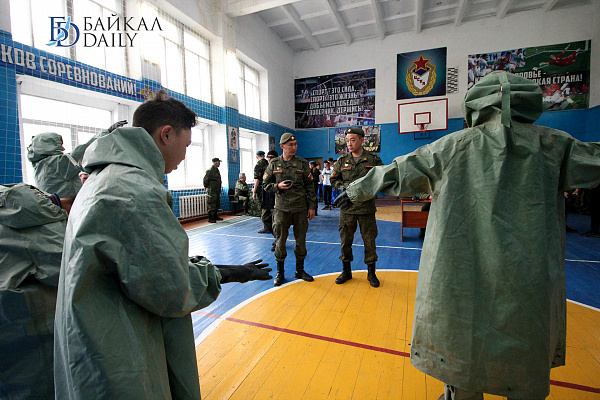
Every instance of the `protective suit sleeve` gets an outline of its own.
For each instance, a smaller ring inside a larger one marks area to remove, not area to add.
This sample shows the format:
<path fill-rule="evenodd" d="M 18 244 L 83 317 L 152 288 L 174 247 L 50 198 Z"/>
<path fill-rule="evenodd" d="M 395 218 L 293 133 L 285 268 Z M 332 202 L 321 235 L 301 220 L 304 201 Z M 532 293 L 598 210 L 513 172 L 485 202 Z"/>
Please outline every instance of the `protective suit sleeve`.
<path fill-rule="evenodd" d="M 77 164 L 81 164 L 82 159 L 84 154 L 86 150 L 89 146 L 92 143 L 97 139 L 102 136 L 104 136 L 109 133 L 107 130 L 103 130 L 103 131 L 95 135 L 87 142 L 76 147 L 71 151 L 70 156 L 75 160 Z"/>
<path fill-rule="evenodd" d="M 86 198 L 91 204 L 78 208 L 86 213 L 75 236 L 82 247 L 93 247 L 82 254 L 93 253 L 115 276 L 124 294 L 132 301 L 154 314 L 165 317 L 179 317 L 206 306 L 216 299 L 220 291 L 220 274 L 210 262 L 190 263 L 188 256 L 188 238 L 166 201 L 168 193 L 162 185 L 141 170 L 128 168 L 120 168 L 113 164 L 108 168 L 116 168 L 110 175 L 114 178 L 102 183 L 107 187 L 99 187 L 94 195 Z"/>
<path fill-rule="evenodd" d="M 444 148 L 437 153 L 435 148 L 424 146 L 405 156 L 398 157 L 388 166 L 376 166 L 363 177 L 351 183 L 346 190 L 348 197 L 354 202 L 365 201 L 375 197 L 381 191 L 386 194 L 394 196 L 410 196 L 418 192 L 425 192 L 433 193 L 433 183 L 439 181 L 443 168 L 442 163 Z M 447 158 L 452 156 L 448 153 Z"/>
<path fill-rule="evenodd" d="M 560 184 L 560 192 L 572 189 L 581 188 L 592 188 L 600 184 L 600 143 L 594 142 L 582 142 L 572 138 L 566 150 Z"/>

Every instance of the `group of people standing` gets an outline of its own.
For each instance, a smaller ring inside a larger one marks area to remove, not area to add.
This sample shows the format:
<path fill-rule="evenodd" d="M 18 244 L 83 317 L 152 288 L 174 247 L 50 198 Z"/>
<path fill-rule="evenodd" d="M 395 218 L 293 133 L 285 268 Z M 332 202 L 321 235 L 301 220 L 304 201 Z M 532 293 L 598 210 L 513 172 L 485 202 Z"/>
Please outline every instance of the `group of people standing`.
<path fill-rule="evenodd" d="M 273 249 L 277 263 L 277 274 L 274 280 L 274 286 L 280 286 L 285 280 L 285 260 L 287 256 L 286 245 L 289 229 L 292 225 L 295 239 L 295 277 L 310 282 L 315 279 L 305 271 L 304 261 L 307 255 L 306 238 L 309 222 L 317 213 L 317 190 L 319 182 L 323 182 L 323 189 L 326 209 L 331 209 L 331 196 L 333 188 L 342 192 L 353 181 L 366 175 L 369 170 L 375 166 L 383 164 L 378 154 L 363 149 L 364 132 L 360 127 L 346 129 L 346 137 L 349 153 L 339 158 L 332 169 L 329 160 L 325 162 L 323 172 L 319 173 L 315 165 L 296 155 L 298 145 L 295 134 L 286 133 L 281 136 L 280 143 L 283 152 L 280 157 L 273 151 L 268 153 L 268 161 L 264 160 L 262 151 L 257 154 L 258 161 L 254 171 L 255 183 L 253 191 L 255 198 L 261 195 L 262 219 L 264 226 L 258 233 L 272 233 L 275 238 Z M 351 264 L 353 260 L 352 245 L 357 226 L 360 226 L 365 248 L 365 262 L 368 267 L 368 279 L 372 287 L 378 287 L 380 283 L 375 273 L 375 264 L 377 260 L 375 241 L 377 234 L 377 227 L 375 219 L 375 200 L 341 208 L 339 227 L 341 243 L 342 274 L 335 280 L 338 285 L 352 279 Z"/>

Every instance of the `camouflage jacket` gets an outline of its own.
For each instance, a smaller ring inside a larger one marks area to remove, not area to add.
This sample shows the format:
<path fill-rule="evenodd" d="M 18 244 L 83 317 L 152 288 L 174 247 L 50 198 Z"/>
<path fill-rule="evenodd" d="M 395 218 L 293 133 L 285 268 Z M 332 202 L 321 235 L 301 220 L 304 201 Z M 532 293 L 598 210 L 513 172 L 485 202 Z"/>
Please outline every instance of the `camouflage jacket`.
<path fill-rule="evenodd" d="M 266 191 L 276 192 L 275 205 L 275 209 L 290 212 L 297 212 L 316 208 L 316 197 L 315 190 L 308 162 L 305 159 L 295 156 L 290 161 L 284 161 L 282 156 L 271 160 L 263 176 L 263 186 Z M 279 189 L 276 185 L 285 180 L 291 180 L 293 183 L 292 187 L 286 190 Z"/>
<path fill-rule="evenodd" d="M 243 180 L 238 180 L 235 185 L 235 196 L 236 198 L 240 196 L 245 197 L 249 197 L 249 188 L 246 182 L 242 181 Z"/>
<path fill-rule="evenodd" d="M 339 157 L 337 161 L 334 165 L 330 179 L 333 189 L 344 191 L 350 183 L 364 176 L 375 166 L 384 165 L 379 156 L 374 152 L 364 150 L 363 153 L 356 163 L 351 153 L 345 154 Z M 367 214 L 376 212 L 375 202 L 374 198 L 367 201 L 355 203 L 349 208 L 342 211 L 350 214 Z"/>
<path fill-rule="evenodd" d="M 221 180 L 221 176 L 219 171 L 217 167 L 212 166 L 208 171 L 207 169 L 205 176 L 203 180 L 204 187 L 209 191 L 213 191 L 220 192 L 221 188 L 222 181 Z"/>
<path fill-rule="evenodd" d="M 258 160 L 254 168 L 254 180 L 258 179 L 260 184 L 261 183 L 262 183 L 264 173 L 268 166 L 269 163 L 265 158 Z"/>

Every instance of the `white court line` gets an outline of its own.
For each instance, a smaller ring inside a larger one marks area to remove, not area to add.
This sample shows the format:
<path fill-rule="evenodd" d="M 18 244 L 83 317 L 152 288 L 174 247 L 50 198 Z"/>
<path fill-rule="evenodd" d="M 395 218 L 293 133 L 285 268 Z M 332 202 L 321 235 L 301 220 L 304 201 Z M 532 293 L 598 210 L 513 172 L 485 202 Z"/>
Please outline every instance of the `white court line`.
<path fill-rule="evenodd" d="M 211 231 L 199 233 L 198 235 L 203 234 L 212 234 L 222 236 L 234 237 L 256 239 L 273 240 L 273 236 L 264 237 L 260 237 L 244 235 L 223 234 L 217 233 L 213 233 L 215 230 L 211 230 Z M 417 250 L 422 251 L 422 248 L 403 247 L 395 246 L 378 245 L 375 247 L 380 248 L 398 249 L 409 250 Z M 565 259 L 565 261 L 570 262 L 595 263 L 600 263 L 600 261 L 592 260 L 570 259 Z M 328 242 L 314 241 L 306 240 L 306 243 L 323 244 L 333 245 L 340 246 L 341 243 L 332 242 Z M 364 244 L 353 244 L 353 246 L 364 247 Z M 294 242 L 296 240 L 288 238 L 288 241 Z M 235 224 L 231 224 L 230 226 Z"/>
<path fill-rule="evenodd" d="M 257 294 L 239 304 L 214 320 L 201 334 L 195 341 L 195 346 L 196 348 L 219 326 L 221 322 L 225 320 L 241 308 L 255 300 L 272 292 L 299 282 L 304 282 L 303 280 L 298 279 L 286 283 L 278 287 L 274 287 Z M 573 300 L 567 299 L 567 301 L 592 310 L 600 312 L 600 309 Z M 413 270 L 391 269 L 379 269 L 376 271 L 381 272 L 383 271 L 388 272 L 407 272 L 416 273 L 419 271 Z M 334 275 L 338 275 L 339 271 L 335 272 L 313 276 L 316 278 Z M 354 270 L 351 272 L 369 272 L 366 270 Z M 202 315 L 203 311 L 201 310 L 197 310 L 198 315 Z M 210 319 L 215 317 L 206 316 Z"/>
<path fill-rule="evenodd" d="M 225 234 L 220 234 L 218 233 L 214 235 L 244 238 L 273 240 L 273 236 L 267 237 L 261 237 L 241 235 Z M 421 248 L 401 247 L 393 246 L 377 245 L 377 248 L 403 249 L 408 250 L 422 250 Z M 306 243 L 325 244 L 340 246 L 342 243 L 330 242 L 312 241 L 306 240 Z M 352 244 L 355 246 L 364 247 L 364 244 Z M 212 234 L 212 231 L 200 233 L 203 234 Z M 287 241 L 295 242 L 296 240 L 288 238 Z"/>

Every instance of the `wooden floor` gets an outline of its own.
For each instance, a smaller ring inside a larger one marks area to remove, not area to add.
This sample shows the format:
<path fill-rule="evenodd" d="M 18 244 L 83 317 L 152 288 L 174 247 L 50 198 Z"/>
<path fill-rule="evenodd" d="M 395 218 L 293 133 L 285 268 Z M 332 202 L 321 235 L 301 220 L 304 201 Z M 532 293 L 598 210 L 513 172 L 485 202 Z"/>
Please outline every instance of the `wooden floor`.
<path fill-rule="evenodd" d="M 193 315 L 201 389 L 204 399 L 438 399 L 443 389 L 441 383 L 413 368 L 408 357 L 420 245 L 417 229 L 405 229 L 405 243 L 399 243 L 399 222 L 378 221 L 378 275 L 382 283 L 380 288 L 371 288 L 367 281 L 362 262 L 362 242 L 357 235 L 354 248 L 353 279 L 342 286 L 333 283 L 340 270 L 337 224 L 338 210 L 323 211 L 311 222 L 307 239 L 308 256 L 305 263 L 307 271 L 316 276 L 315 283 L 292 280 L 277 289 L 270 282 L 224 285 L 222 294 L 214 304 Z M 592 241 L 577 234 L 567 236 L 567 294 L 571 300 L 567 306 L 567 365 L 553 370 L 550 399 L 600 399 L 600 240 Z M 188 231 L 190 238 L 190 254 L 204 254 L 217 265 L 260 258 L 275 264 L 270 248 L 273 236 L 256 234 L 261 225 L 258 218 L 239 217 Z M 293 239 L 292 235 L 288 247 L 287 278 L 293 275 Z M 588 220 L 577 215 L 572 224 L 582 231 Z M 486 394 L 486 399 L 501 399 Z"/>

